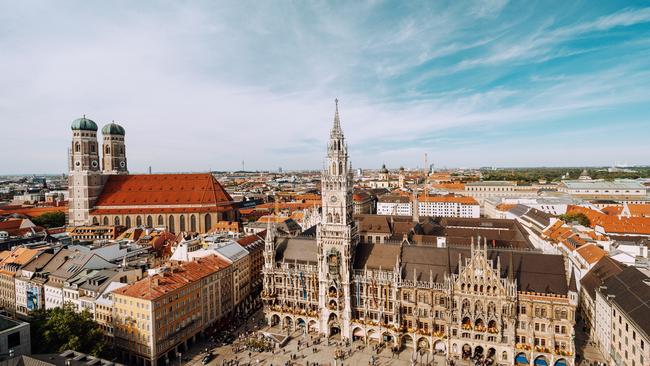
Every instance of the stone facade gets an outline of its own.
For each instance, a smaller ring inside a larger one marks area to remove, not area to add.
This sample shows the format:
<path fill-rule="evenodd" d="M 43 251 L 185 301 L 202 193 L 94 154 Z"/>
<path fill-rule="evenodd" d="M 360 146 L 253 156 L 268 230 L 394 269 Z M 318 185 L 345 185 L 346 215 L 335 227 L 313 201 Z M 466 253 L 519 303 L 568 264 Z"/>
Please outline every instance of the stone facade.
<path fill-rule="evenodd" d="M 483 360 L 488 365 L 538 364 L 557 365 L 574 365 L 573 331 L 577 296 L 575 281 L 569 282 L 561 256 L 509 249 L 488 248 L 487 240 L 478 238 L 467 248 L 453 248 L 411 243 L 407 240 L 396 244 L 360 242 L 358 224 L 352 217 L 351 178 L 346 145 L 341 130 L 337 106 L 327 154 L 327 168 L 322 174 L 322 198 L 323 216 L 314 236 L 282 237 L 269 224 L 264 251 L 264 274 L 262 297 L 267 320 L 271 326 L 280 326 L 288 331 L 298 329 L 352 341 L 374 342 L 411 352 L 414 360 L 420 354 L 441 353 L 450 358 Z"/>
<path fill-rule="evenodd" d="M 133 227 L 137 226 L 164 227 L 173 232 L 207 232 L 219 221 L 237 221 L 238 213 L 233 200 L 211 174 L 164 174 L 132 175 L 128 174 L 124 128 L 114 123 L 110 123 L 103 128 L 102 167 L 100 171 L 100 152 L 97 139 L 97 125 L 86 117 L 73 121 L 72 130 L 72 143 L 69 154 L 69 209 L 68 222 L 71 227 L 95 225 Z"/>

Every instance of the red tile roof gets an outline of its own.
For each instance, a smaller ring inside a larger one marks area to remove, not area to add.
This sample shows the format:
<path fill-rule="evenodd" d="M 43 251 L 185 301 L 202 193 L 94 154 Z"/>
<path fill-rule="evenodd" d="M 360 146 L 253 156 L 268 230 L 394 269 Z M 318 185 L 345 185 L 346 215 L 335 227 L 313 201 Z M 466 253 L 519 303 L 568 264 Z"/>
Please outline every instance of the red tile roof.
<path fill-rule="evenodd" d="M 41 215 L 46 213 L 55 212 L 60 212 L 67 213 L 68 209 L 67 202 L 66 202 L 58 206 L 29 207 L 17 206 L 4 206 L 0 207 L 0 214 L 19 214 L 26 215 L 33 218 Z"/>
<path fill-rule="evenodd" d="M 117 294 L 140 299 L 152 300 L 196 282 L 209 275 L 229 266 L 230 263 L 214 255 L 198 259 L 192 262 L 185 263 L 166 272 L 147 277 L 130 285 L 118 289 L 113 292 Z"/>
<path fill-rule="evenodd" d="M 243 237 L 237 240 L 237 243 L 244 247 L 246 247 L 260 240 L 264 240 L 264 236 L 266 235 L 266 230 L 264 230 L 264 231 L 257 234 L 254 234 Z"/>
<path fill-rule="evenodd" d="M 567 209 L 567 213 L 583 213 L 589 218 L 591 227 L 600 226 L 608 233 L 624 233 L 631 234 L 650 235 L 650 217 L 622 217 L 609 215 L 581 206 L 574 206 L 570 205 Z"/>
<path fill-rule="evenodd" d="M 182 212 L 222 211 L 232 209 L 233 200 L 217 180 L 210 173 L 202 173 L 198 174 L 161 174 L 139 175 L 110 175 L 95 205 L 97 209 L 93 214 L 148 213 L 147 211 L 156 212 L 166 212 L 173 213 Z M 159 206 L 161 205 L 180 206 L 199 205 L 187 211 L 187 207 L 158 208 L 151 210 L 146 206 Z M 112 210 L 125 210 L 129 212 L 116 211 Z M 114 206 L 124 206 L 118 208 Z M 139 210 L 143 212 L 134 212 Z"/>
<path fill-rule="evenodd" d="M 577 253 L 585 259 L 588 264 L 594 264 L 600 260 L 600 259 L 606 255 L 605 251 L 593 243 L 588 243 L 590 244 L 583 245 L 576 249 Z"/>

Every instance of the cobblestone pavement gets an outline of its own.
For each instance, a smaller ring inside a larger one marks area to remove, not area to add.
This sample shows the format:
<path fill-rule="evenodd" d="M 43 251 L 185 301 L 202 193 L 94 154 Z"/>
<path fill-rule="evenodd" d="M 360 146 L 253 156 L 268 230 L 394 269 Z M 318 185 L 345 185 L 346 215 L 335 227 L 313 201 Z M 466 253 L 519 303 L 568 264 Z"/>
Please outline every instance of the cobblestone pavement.
<path fill-rule="evenodd" d="M 414 364 L 412 360 L 413 354 L 411 349 L 403 350 L 400 354 L 393 356 L 389 348 L 383 348 L 376 352 L 372 344 L 367 346 L 361 342 L 355 342 L 350 347 L 346 347 L 335 340 L 330 340 L 329 346 L 325 337 L 321 338 L 321 343 L 314 345 L 315 335 L 306 335 L 298 331 L 292 334 L 289 342 L 281 349 L 270 352 L 251 352 L 244 350 L 236 353 L 234 347 L 244 343 L 240 340 L 236 340 L 233 344 L 211 347 L 208 341 L 197 342 L 183 357 L 182 365 L 192 366 L 201 364 L 207 347 L 214 357 L 208 365 L 218 366 L 225 365 L 228 361 L 242 365 L 249 365 L 283 366 L 289 361 L 294 365 L 334 365 L 338 366 L 353 365 L 369 365 L 374 358 L 375 366 L 393 365 L 398 366 L 422 365 L 441 366 L 447 365 L 444 356 L 418 355 Z M 235 337 L 250 331 L 261 330 L 255 326 L 263 316 L 258 312 L 236 331 Z M 343 360 L 335 360 L 336 351 L 345 353 Z M 269 329 L 276 334 L 280 333 L 280 329 Z M 299 340 L 302 346 L 298 349 Z M 463 365 L 457 361 L 456 365 Z M 173 362 L 169 365 L 179 364 Z"/>

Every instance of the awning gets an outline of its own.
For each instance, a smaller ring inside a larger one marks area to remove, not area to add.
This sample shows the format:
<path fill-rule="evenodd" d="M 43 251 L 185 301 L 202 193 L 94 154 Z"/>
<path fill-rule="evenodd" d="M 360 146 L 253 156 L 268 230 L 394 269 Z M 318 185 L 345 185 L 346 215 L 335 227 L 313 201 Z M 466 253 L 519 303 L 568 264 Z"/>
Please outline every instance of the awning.
<path fill-rule="evenodd" d="M 358 328 L 354 330 L 353 335 L 354 336 L 360 337 L 364 337 L 365 335 L 365 333 L 363 329 Z"/>
<path fill-rule="evenodd" d="M 517 363 L 524 364 L 528 365 L 529 363 L 525 355 L 523 354 L 518 354 L 515 359 L 516 364 Z"/>
<path fill-rule="evenodd" d="M 534 364 L 536 366 L 548 366 L 548 364 L 546 360 L 542 357 L 538 357 L 540 358 L 535 359 Z"/>
<path fill-rule="evenodd" d="M 559 359 L 561 360 L 556 361 L 555 366 L 567 366 L 566 361 L 563 359 Z"/>

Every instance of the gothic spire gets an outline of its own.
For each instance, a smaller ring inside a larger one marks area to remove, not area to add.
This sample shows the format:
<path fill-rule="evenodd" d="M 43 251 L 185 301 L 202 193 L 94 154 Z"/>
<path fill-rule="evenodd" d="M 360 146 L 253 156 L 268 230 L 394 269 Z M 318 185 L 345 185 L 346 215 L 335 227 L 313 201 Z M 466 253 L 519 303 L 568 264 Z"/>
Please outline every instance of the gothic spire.
<path fill-rule="evenodd" d="M 335 110 L 334 121 L 332 130 L 332 134 L 338 134 L 342 132 L 341 130 L 339 113 L 338 104 L 338 98 L 336 98 L 335 101 Z"/>

